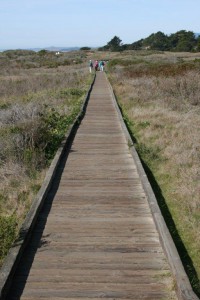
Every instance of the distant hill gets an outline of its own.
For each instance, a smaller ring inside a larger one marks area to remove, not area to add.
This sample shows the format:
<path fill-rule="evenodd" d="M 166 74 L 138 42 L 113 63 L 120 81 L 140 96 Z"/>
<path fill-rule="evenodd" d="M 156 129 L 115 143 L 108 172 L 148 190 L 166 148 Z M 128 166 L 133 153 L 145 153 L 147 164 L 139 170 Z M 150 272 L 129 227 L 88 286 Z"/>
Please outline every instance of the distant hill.
<path fill-rule="evenodd" d="M 29 50 L 32 50 L 37 52 L 41 50 L 53 51 L 57 51 L 66 52 L 78 50 L 81 48 L 79 47 L 63 47 L 49 46 L 51 47 L 37 48 L 29 48 Z"/>
<path fill-rule="evenodd" d="M 61 47 L 49 46 L 51 47 L 37 48 L 17 48 L 15 49 L 11 48 L 13 49 L 6 48 L 8 49 L 4 48 L 6 49 L 0 49 L 0 53 L 1 52 L 8 50 L 31 50 L 37 52 L 41 50 L 54 51 L 59 51 L 64 52 L 75 51 L 80 49 L 80 47 Z"/>

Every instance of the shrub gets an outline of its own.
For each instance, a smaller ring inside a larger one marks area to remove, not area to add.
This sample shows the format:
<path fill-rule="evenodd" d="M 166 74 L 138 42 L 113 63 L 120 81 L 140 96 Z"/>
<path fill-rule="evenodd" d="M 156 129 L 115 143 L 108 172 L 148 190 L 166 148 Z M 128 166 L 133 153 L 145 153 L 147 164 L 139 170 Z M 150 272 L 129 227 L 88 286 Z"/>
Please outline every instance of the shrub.
<path fill-rule="evenodd" d="M 12 244 L 14 239 L 16 238 L 17 226 L 17 220 L 15 215 L 11 215 L 13 216 L 0 216 L 0 259 L 6 255 L 9 249 Z"/>
<path fill-rule="evenodd" d="M 39 147 L 44 149 L 47 160 L 49 160 L 53 158 L 64 137 L 69 126 L 74 120 L 80 108 L 80 102 L 75 106 L 74 107 L 69 115 L 64 115 L 60 113 L 53 108 L 51 108 L 41 116 L 40 138 L 38 146 Z"/>
<path fill-rule="evenodd" d="M 78 53 L 63 53 L 58 57 L 53 53 L 45 53 L 9 51 L 6 53 L 0 53 L 0 125 L 0 189 L 3 191 L 0 195 L 0 261 L 2 261 L 15 237 L 15 230 L 18 231 L 18 225 L 22 222 L 35 194 L 40 187 L 50 160 L 54 155 L 67 131 L 68 126 L 73 121 L 80 109 L 81 99 L 92 80 L 86 65 L 80 69 L 78 65 L 74 66 L 74 60 L 78 63 L 84 58 Z M 43 62 L 47 65 L 41 68 Z M 54 67 L 49 70 L 48 65 Z M 58 65 L 63 67 L 57 68 Z"/>

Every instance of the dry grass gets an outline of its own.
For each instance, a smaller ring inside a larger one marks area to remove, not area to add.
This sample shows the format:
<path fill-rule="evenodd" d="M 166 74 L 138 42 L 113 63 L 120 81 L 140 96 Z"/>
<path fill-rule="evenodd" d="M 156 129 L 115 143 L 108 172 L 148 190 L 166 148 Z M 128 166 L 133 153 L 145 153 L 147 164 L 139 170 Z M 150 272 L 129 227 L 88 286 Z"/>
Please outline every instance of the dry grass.
<path fill-rule="evenodd" d="M 195 291 L 200 295 L 200 288 L 198 278 L 200 278 L 200 238 L 199 234 L 200 230 L 200 140 L 199 136 L 200 128 L 200 90 L 199 75 L 200 75 L 198 63 L 194 59 L 199 58 L 199 54 L 172 54 L 163 53 L 139 57 L 137 53 L 138 64 L 133 63 L 126 66 L 125 59 L 130 60 L 130 51 L 126 58 L 126 54 L 122 54 L 123 63 L 119 61 L 110 68 L 110 75 L 114 89 L 125 115 L 127 115 L 132 132 L 137 141 L 137 147 L 139 152 L 146 164 L 153 174 L 161 190 L 160 194 L 161 207 L 163 204 L 162 196 L 164 198 L 176 227 L 176 242 L 180 249 L 181 255 Z M 183 244 L 178 241 L 180 236 Z M 131 58 L 135 60 L 135 53 Z M 186 250 L 182 251 L 185 246 Z"/>
<path fill-rule="evenodd" d="M 53 54 L 41 58 L 35 53 L 12 51 L 8 53 L 0 53 L 0 167 L 0 222 L 2 227 L 0 230 L 0 262 L 7 251 L 10 244 L 15 236 L 17 227 L 19 228 L 34 197 L 40 187 L 49 163 L 49 157 L 53 155 L 57 145 L 62 137 L 63 127 L 67 128 L 78 109 L 85 96 L 92 78 L 88 72 L 87 63 L 83 62 L 84 54 L 78 53 L 64 53 L 58 58 Z M 56 146 L 52 148 L 52 143 Z M 12 239 L 8 239 L 10 234 Z"/>
<path fill-rule="evenodd" d="M 124 53 L 105 53 L 101 52 L 75 53 L 64 54 L 56 62 L 54 56 L 42 58 L 29 53 L 19 57 L 19 53 L 11 54 L 0 54 L 0 180 L 0 216 L 10 216 L 15 215 L 18 227 L 22 220 L 34 196 L 38 190 L 45 172 L 45 157 L 43 152 L 31 155 L 23 149 L 34 149 L 37 143 L 41 126 L 41 113 L 48 114 L 50 109 L 54 109 L 58 112 L 69 115 L 76 100 L 70 91 L 78 92 L 87 90 L 89 81 L 87 64 L 89 59 L 99 59 L 110 60 L 110 67 L 109 71 L 116 94 L 124 112 L 130 120 L 129 124 L 137 141 L 138 151 L 156 179 L 161 191 L 158 195 L 158 200 L 163 206 L 163 196 L 175 223 L 177 231 L 187 251 L 179 249 L 184 254 L 182 258 L 195 290 L 200 294 L 200 288 L 192 264 L 193 264 L 200 279 L 200 240 L 199 236 L 200 226 L 200 143 L 199 135 L 200 129 L 200 103 L 199 62 L 200 54 L 178 53 L 146 52 L 128 51 Z M 180 241 L 176 241 L 178 246 Z"/>

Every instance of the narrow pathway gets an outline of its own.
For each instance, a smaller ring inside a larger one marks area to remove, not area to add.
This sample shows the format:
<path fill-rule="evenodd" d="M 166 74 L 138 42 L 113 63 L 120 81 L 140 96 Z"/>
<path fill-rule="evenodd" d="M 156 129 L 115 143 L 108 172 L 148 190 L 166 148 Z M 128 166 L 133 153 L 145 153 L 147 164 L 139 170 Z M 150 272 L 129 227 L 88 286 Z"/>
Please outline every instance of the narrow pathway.
<path fill-rule="evenodd" d="M 52 299 L 56 300 L 73 299 L 97 299 L 101 298 L 138 300 L 143 299 L 176 299 L 173 290 L 173 281 L 166 258 L 160 243 L 159 238 L 138 173 L 123 133 L 106 78 L 104 73 L 98 72 L 96 79 L 89 101 L 86 114 L 78 130 L 70 150 L 61 163 L 56 178 L 40 215 L 33 235 L 14 278 L 10 294 L 6 300 L 31 300 Z"/>

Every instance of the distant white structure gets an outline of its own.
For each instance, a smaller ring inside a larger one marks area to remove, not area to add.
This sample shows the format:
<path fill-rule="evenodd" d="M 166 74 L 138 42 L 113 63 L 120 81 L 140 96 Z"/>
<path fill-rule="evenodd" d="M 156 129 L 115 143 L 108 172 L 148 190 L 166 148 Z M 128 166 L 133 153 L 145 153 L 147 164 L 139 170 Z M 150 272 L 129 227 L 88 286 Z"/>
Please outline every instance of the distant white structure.
<path fill-rule="evenodd" d="M 57 55 L 58 55 L 61 53 L 59 52 L 54 53 Z"/>

